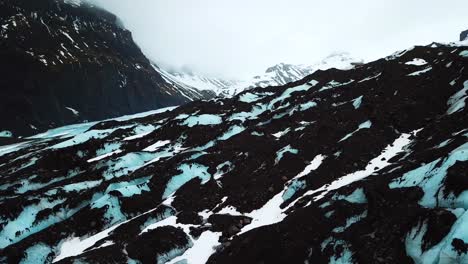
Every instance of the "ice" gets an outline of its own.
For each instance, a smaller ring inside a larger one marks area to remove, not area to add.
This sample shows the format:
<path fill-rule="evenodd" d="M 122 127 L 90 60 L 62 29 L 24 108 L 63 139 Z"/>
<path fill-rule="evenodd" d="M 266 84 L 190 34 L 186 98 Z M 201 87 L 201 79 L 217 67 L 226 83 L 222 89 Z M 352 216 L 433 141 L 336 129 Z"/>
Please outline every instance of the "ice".
<path fill-rule="evenodd" d="M 184 252 L 184 254 L 173 259 L 166 264 L 180 264 L 184 263 L 191 264 L 205 264 L 209 258 L 215 251 L 215 246 L 219 245 L 218 241 L 221 236 L 221 232 L 204 231 L 197 240 L 193 241 L 193 246 Z"/>
<path fill-rule="evenodd" d="M 338 258 L 336 256 L 332 256 L 330 259 L 329 264 L 347 264 L 354 263 L 352 258 L 353 254 L 347 247 L 344 247 L 343 250 Z"/>
<path fill-rule="evenodd" d="M 49 208 L 53 207 L 64 202 L 64 200 L 62 199 L 51 201 L 43 197 L 38 203 L 24 207 L 22 211 L 17 217 L 16 219 L 8 221 L 2 228 L 0 232 L 0 248 L 4 248 L 9 245 L 16 243 L 29 236 L 43 230 L 48 227 L 62 219 L 57 216 L 51 216 L 43 221 L 38 223 L 34 224 L 37 214 L 43 210 Z"/>
<path fill-rule="evenodd" d="M 25 253 L 25 257 L 20 261 L 20 264 L 32 264 L 47 263 L 51 261 L 47 259 L 47 256 L 53 252 L 51 247 L 46 245 L 47 244 L 40 243 L 35 245 L 28 248 L 24 253 Z"/>
<path fill-rule="evenodd" d="M 305 111 L 318 105 L 316 104 L 318 103 L 312 102 L 306 102 L 308 103 L 304 103 L 300 105 L 299 106 L 299 110 L 301 111 Z"/>
<path fill-rule="evenodd" d="M 361 105 L 363 96 L 361 96 L 353 100 L 353 105 L 355 109 L 358 109 L 360 106 Z"/>
<path fill-rule="evenodd" d="M 121 222 L 127 219 L 125 215 L 122 212 L 120 208 L 120 203 L 119 198 L 112 195 L 107 194 L 95 201 L 91 204 L 91 208 L 104 208 L 105 212 L 104 216 L 107 221 L 108 221 L 108 225 L 113 225 L 117 223 Z"/>
<path fill-rule="evenodd" d="M 408 65 L 421 66 L 428 64 L 427 63 L 424 59 L 419 58 L 415 58 L 411 61 L 409 61 L 404 64 Z"/>
<path fill-rule="evenodd" d="M 143 151 L 153 152 L 168 144 L 172 143 L 171 142 L 170 140 L 160 140 L 154 144 L 145 148 Z"/>
<path fill-rule="evenodd" d="M 352 136 L 357 132 L 360 130 L 365 129 L 367 129 L 371 127 L 372 123 L 369 119 L 368 121 L 365 122 L 360 124 L 356 130 L 351 133 L 348 134 L 339 141 L 340 142 L 344 141 L 351 137 Z"/>
<path fill-rule="evenodd" d="M 56 149 L 64 148 L 80 144 L 85 142 L 93 138 L 100 139 L 104 138 L 111 133 L 117 129 L 107 129 L 105 130 L 92 130 L 82 133 L 76 135 L 72 138 L 52 146 L 51 148 Z"/>
<path fill-rule="evenodd" d="M 146 162 L 150 161 L 155 158 L 158 157 L 158 153 L 134 152 L 132 153 L 128 153 L 125 155 L 112 160 L 107 161 L 106 163 L 109 167 L 104 173 L 103 175 L 106 180 L 109 180 L 115 177 L 120 177 L 128 174 L 144 166 Z"/>
<path fill-rule="evenodd" d="M 468 243 L 468 212 L 462 209 L 458 209 L 455 214 L 459 215 L 457 221 L 453 224 L 449 233 L 437 244 L 431 248 L 423 252 L 422 247 L 424 234 L 427 232 L 427 224 L 424 222 L 420 223 L 411 230 L 407 235 L 405 239 L 405 245 L 407 254 L 413 259 L 415 263 L 438 263 L 442 264 L 459 263 L 468 263 L 468 255 L 465 253 L 460 254 L 456 252 L 451 244 L 454 238 L 461 239 L 464 243 Z"/>
<path fill-rule="evenodd" d="M 63 190 L 67 192 L 71 192 L 73 191 L 78 192 L 82 190 L 85 190 L 93 188 L 99 186 L 102 182 L 102 180 L 99 180 L 95 181 L 87 181 L 76 183 L 69 184 L 62 187 Z"/>
<path fill-rule="evenodd" d="M 363 214 L 353 216 L 347 219 L 346 220 L 346 224 L 343 226 L 334 228 L 332 231 L 333 232 L 338 233 L 342 232 L 348 228 L 355 223 L 358 222 L 364 218 L 367 217 L 367 210 L 362 213 Z"/>
<path fill-rule="evenodd" d="M 124 138 L 124 141 L 128 141 L 141 138 L 151 133 L 160 127 L 158 126 L 156 127 L 152 125 L 141 125 L 137 126 L 133 129 L 134 135 Z"/>
<path fill-rule="evenodd" d="M 458 54 L 463 57 L 468 58 L 468 50 L 465 50 L 461 52 Z"/>
<path fill-rule="evenodd" d="M 167 184 L 166 188 L 162 197 L 163 200 L 176 192 L 179 188 L 192 179 L 198 177 L 204 182 L 208 181 L 212 177 L 208 172 L 208 167 L 200 164 L 193 163 L 191 164 L 183 164 L 179 166 L 178 170 L 183 172 L 172 177 Z"/>
<path fill-rule="evenodd" d="M 345 200 L 351 203 L 355 203 L 360 204 L 367 203 L 367 199 L 362 188 L 357 188 L 354 192 L 347 196 L 341 195 L 335 195 L 333 198 L 333 199 L 338 200 Z"/>
<path fill-rule="evenodd" d="M 244 94 L 243 94 L 239 97 L 239 101 L 247 103 L 250 103 L 255 102 L 263 98 L 264 98 L 264 96 L 260 96 L 256 94 L 249 92 Z"/>
<path fill-rule="evenodd" d="M 389 188 L 401 188 L 419 186 L 424 192 L 424 196 L 419 202 L 422 206 L 434 208 L 443 205 L 447 203 L 444 199 L 440 191 L 443 186 L 443 181 L 447 173 L 447 170 L 458 161 L 468 161 L 468 143 L 465 143 L 454 150 L 446 157 L 442 159 L 440 158 L 435 160 L 416 169 L 406 173 L 401 177 L 394 180 L 389 184 Z M 460 200 L 455 200 L 456 204 L 466 207 L 466 201 Z"/>
<path fill-rule="evenodd" d="M 257 119 L 257 117 L 263 113 L 267 110 L 267 106 L 262 104 L 257 104 L 253 106 L 252 105 L 252 110 L 249 112 L 245 112 L 235 113 L 231 116 L 229 117 L 228 121 L 241 120 L 239 121 L 245 122 L 246 120 Z"/>
<path fill-rule="evenodd" d="M 189 127 L 193 127 L 197 125 L 214 125 L 221 124 L 222 122 L 222 118 L 216 115 L 208 114 L 203 114 L 201 115 L 195 116 L 191 116 L 186 119 L 183 124 L 188 126 Z"/>
<path fill-rule="evenodd" d="M 432 67 L 428 67 L 422 70 L 411 73 L 406 76 L 418 76 L 424 73 L 428 72 L 432 70 Z"/>
<path fill-rule="evenodd" d="M 274 105 L 278 102 L 282 102 L 286 99 L 290 97 L 292 93 L 298 92 L 307 91 L 313 87 L 318 84 L 318 82 L 314 80 L 313 80 L 309 82 L 309 83 L 295 87 L 286 89 L 280 96 L 274 99 L 269 103 L 268 107 L 271 111 L 272 110 Z"/>
<path fill-rule="evenodd" d="M 10 131 L 6 131 L 6 130 L 4 131 L 0 131 L 0 137 L 6 137 L 10 138 L 14 136 L 13 135 Z"/>
<path fill-rule="evenodd" d="M 468 97 L 468 81 L 465 81 L 464 84 L 464 88 L 463 88 L 452 96 L 449 98 L 448 103 L 449 108 L 447 112 L 449 115 L 462 110 L 465 106 L 465 102 Z"/>
<path fill-rule="evenodd" d="M 297 191 L 305 188 L 306 186 L 306 182 L 303 180 L 298 180 L 296 179 L 292 181 L 292 182 L 288 187 L 286 191 L 283 193 L 282 197 L 283 201 L 286 201 L 290 199 Z"/>
<path fill-rule="evenodd" d="M 278 164 L 281 159 L 282 159 L 284 154 L 287 153 L 298 154 L 299 151 L 298 150 L 291 147 L 291 145 L 289 145 L 283 148 L 278 151 L 277 151 L 276 155 L 275 164 Z"/>
<path fill-rule="evenodd" d="M 66 136 L 75 136 L 83 133 L 96 124 L 98 122 L 92 122 L 88 123 L 84 123 L 65 126 L 58 128 L 49 130 L 43 133 L 33 136 L 32 136 L 27 139 L 37 139 L 52 138 Z"/>
<path fill-rule="evenodd" d="M 119 148 L 121 147 L 121 143 L 117 143 L 113 142 L 114 143 L 105 143 L 102 149 L 97 150 L 96 153 L 97 156 L 94 158 L 87 160 L 88 163 L 95 162 L 113 155 L 114 154 L 116 154 L 122 152 Z"/>
<path fill-rule="evenodd" d="M 169 251 L 158 255 L 157 258 L 158 259 L 157 264 L 163 264 L 168 263 L 173 259 L 184 254 L 187 250 L 188 249 L 194 245 L 190 242 L 186 247 L 181 248 L 177 247 Z"/>
<path fill-rule="evenodd" d="M 233 125 L 235 126 L 230 127 L 228 131 L 224 133 L 221 137 L 218 138 L 218 140 L 226 140 L 244 131 L 245 129 L 245 127 L 237 125 Z"/>

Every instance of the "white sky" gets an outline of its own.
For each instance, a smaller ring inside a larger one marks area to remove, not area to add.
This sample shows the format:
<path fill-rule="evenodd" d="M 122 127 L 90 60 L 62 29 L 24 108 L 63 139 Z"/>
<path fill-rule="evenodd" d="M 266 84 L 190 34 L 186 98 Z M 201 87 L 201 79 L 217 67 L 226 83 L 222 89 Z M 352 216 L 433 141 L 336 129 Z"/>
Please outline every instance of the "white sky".
<path fill-rule="evenodd" d="M 468 29 L 468 0 L 286 0 L 92 0 L 121 18 L 128 29 L 132 31 L 135 40 L 147 56 L 163 66 L 179 68 L 186 66 L 195 70 L 209 75 L 236 78 L 244 78 L 263 73 L 267 67 L 281 62 L 311 64 L 336 51 L 349 51 L 352 56 L 369 60 L 376 59 L 416 44 L 428 44 L 434 41 L 447 42 L 458 40 L 459 34 L 462 30 Z"/>

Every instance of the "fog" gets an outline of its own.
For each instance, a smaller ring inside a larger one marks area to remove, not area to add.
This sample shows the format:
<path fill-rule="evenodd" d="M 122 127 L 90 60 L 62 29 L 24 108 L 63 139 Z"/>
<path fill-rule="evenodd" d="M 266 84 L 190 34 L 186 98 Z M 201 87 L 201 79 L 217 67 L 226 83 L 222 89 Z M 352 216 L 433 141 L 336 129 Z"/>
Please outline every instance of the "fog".
<path fill-rule="evenodd" d="M 147 56 L 165 68 L 187 68 L 209 75 L 233 78 L 242 78 L 262 73 L 268 67 L 281 62 L 303 64 L 311 64 L 336 51 L 346 51 L 355 57 L 370 61 L 416 44 L 428 44 L 434 41 L 443 42 L 456 41 L 461 30 L 468 29 L 468 1 L 464 0 L 441 1 L 437 0 L 388 0 L 384 1 L 368 0 L 345 1 L 341 0 L 316 1 L 312 0 L 233 0 L 96 0 L 94 2 L 119 16 L 126 26 L 133 34 L 135 40 Z"/>

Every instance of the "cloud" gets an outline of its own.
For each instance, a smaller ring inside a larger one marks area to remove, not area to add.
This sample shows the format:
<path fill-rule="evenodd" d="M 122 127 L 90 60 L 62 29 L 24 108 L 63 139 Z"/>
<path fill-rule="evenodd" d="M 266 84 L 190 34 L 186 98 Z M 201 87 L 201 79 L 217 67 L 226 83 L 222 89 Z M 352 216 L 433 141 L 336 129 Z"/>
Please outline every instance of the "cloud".
<path fill-rule="evenodd" d="M 148 57 L 163 65 L 179 68 L 184 66 L 211 75 L 234 77 L 247 77 L 263 72 L 267 67 L 281 62 L 310 64 L 321 59 L 333 51 L 349 51 L 352 55 L 368 60 L 375 59 L 416 44 L 427 44 L 433 41 L 447 42 L 456 40 L 461 30 L 468 28 L 466 13 L 468 9 L 468 1 L 464 0 L 441 1 L 437 0 L 394 0 L 390 1 L 360 0 L 349 1 L 335 0 L 322 1 L 314 0 L 196 0 L 94 0 L 95 3 L 118 15 L 124 23 L 133 33 L 134 38 Z"/>

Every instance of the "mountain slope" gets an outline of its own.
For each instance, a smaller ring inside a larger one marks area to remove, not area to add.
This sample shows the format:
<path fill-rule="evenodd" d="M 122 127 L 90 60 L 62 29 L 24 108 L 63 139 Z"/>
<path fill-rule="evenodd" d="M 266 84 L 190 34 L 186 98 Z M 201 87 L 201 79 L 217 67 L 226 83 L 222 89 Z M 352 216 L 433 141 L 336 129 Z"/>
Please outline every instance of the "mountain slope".
<path fill-rule="evenodd" d="M 460 37 L 460 41 L 463 41 L 468 40 L 468 30 L 461 32 Z"/>
<path fill-rule="evenodd" d="M 11 263 L 84 263 L 175 263 L 184 259 L 189 263 L 467 263 L 468 184 L 466 180 L 468 153 L 468 108 L 466 102 L 468 87 L 468 47 L 435 44 L 427 47 L 417 47 L 347 71 L 333 69 L 317 72 L 297 82 L 283 86 L 253 89 L 231 98 L 192 103 L 160 113 L 146 113 L 136 116 L 61 128 L 27 139 L 22 143 L 0 147 L 0 249 L 0 261 Z"/>
<path fill-rule="evenodd" d="M 100 120 L 114 116 L 145 111 L 157 108 L 184 103 L 190 100 L 179 90 L 169 84 L 152 68 L 150 63 L 133 40 L 130 32 L 124 29 L 116 17 L 106 11 L 77 2 L 67 3 L 57 0 L 5 0 L 0 2 L 0 70 L 2 74 L 0 81 L 0 96 L 2 100 L 0 107 L 0 118 L 3 130 L 11 131 L 16 135 L 29 135 L 51 127 L 86 120 Z M 193 99 L 206 98 L 202 95 L 193 95 Z"/>

